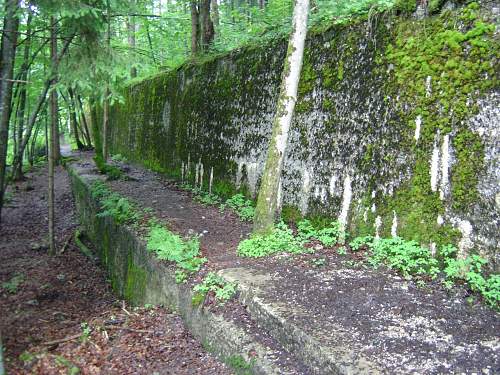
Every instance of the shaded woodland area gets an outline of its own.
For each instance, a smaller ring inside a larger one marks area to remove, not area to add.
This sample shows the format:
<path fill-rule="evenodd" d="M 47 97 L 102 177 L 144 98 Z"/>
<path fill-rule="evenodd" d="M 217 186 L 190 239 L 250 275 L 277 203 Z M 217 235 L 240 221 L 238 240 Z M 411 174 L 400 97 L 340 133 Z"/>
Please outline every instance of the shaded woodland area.
<path fill-rule="evenodd" d="M 498 91 L 499 9 L 492 1 L 390 0 L 5 0 L 1 1 L 0 134 L 0 373 L 89 374 L 113 373 L 238 374 L 256 373 L 323 374 L 351 372 L 438 373 L 449 371 L 496 373 L 500 368 L 498 358 L 500 285 L 497 233 L 491 230 L 498 215 L 498 190 L 491 167 L 498 158 Z"/>

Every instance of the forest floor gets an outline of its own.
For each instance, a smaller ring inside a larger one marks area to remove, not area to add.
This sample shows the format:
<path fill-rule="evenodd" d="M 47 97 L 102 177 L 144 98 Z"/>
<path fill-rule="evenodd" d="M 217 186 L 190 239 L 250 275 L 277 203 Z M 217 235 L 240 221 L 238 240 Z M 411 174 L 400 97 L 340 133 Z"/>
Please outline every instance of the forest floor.
<path fill-rule="evenodd" d="M 71 238 L 78 225 L 67 173 L 62 167 L 57 168 L 55 179 L 56 191 L 56 231 L 58 256 L 48 256 L 47 237 L 47 172 L 44 166 L 28 174 L 26 180 L 10 186 L 8 192 L 9 201 L 4 209 L 0 231 L 0 327 L 5 353 L 6 369 L 9 374 L 75 374 L 79 372 L 85 374 L 231 374 L 226 366 L 207 353 L 185 328 L 180 317 L 163 308 L 148 306 L 138 308 L 130 307 L 115 297 L 101 267 L 94 261 L 81 254 Z"/>

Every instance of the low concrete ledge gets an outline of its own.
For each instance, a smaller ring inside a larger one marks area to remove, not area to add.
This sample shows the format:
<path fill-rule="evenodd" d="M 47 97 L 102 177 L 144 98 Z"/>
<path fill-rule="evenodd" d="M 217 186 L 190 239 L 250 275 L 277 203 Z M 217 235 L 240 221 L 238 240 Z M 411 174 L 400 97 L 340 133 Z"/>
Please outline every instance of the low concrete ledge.
<path fill-rule="evenodd" d="M 109 273 L 113 289 L 122 297 L 134 304 L 139 305 L 148 303 L 166 306 L 180 314 L 191 333 L 211 351 L 223 361 L 233 357 L 242 357 L 250 366 L 250 372 L 257 374 L 290 374 L 301 373 L 291 368 L 284 368 L 279 361 L 279 353 L 255 340 L 251 334 L 235 323 L 200 307 L 193 307 L 192 302 L 192 291 L 188 286 L 176 284 L 174 270 L 156 259 L 153 254 L 147 251 L 145 242 L 136 235 L 130 227 L 116 223 L 111 217 L 98 217 L 99 203 L 92 197 L 90 189 L 92 183 L 102 178 L 93 173 L 91 166 L 82 166 L 75 163 L 67 166 L 79 218 L 86 233 L 95 246 L 100 260 Z"/>

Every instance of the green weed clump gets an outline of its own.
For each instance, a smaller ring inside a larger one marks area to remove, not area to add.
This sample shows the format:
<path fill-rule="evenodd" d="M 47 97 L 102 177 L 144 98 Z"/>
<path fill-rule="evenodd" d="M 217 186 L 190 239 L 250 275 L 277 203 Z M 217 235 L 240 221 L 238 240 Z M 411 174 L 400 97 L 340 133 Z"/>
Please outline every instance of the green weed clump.
<path fill-rule="evenodd" d="M 18 274 L 13 276 L 10 280 L 1 284 L 2 289 L 6 290 L 8 293 L 12 294 L 16 294 L 18 290 L 19 287 L 24 283 L 25 279 L 24 275 L 22 274 Z"/>
<path fill-rule="evenodd" d="M 91 187 L 91 196 L 100 202 L 101 207 L 100 212 L 96 215 L 99 217 L 112 217 L 117 223 L 124 224 L 136 223 L 142 216 L 136 205 L 126 198 L 117 193 L 111 191 L 105 183 L 101 181 L 95 181 Z"/>
<path fill-rule="evenodd" d="M 209 272 L 201 283 L 195 286 L 193 289 L 195 291 L 195 295 L 193 297 L 193 305 L 197 306 L 202 303 L 206 296 L 209 292 L 213 292 L 216 298 L 219 302 L 224 303 L 231 299 L 236 293 L 237 284 L 235 283 L 228 282 L 222 277 L 213 272 Z"/>
<path fill-rule="evenodd" d="M 370 246 L 372 251 L 368 262 L 374 266 L 385 264 L 390 268 L 394 269 L 402 273 L 404 277 L 409 277 L 419 275 L 428 275 L 435 279 L 439 272 L 438 261 L 432 255 L 429 249 L 422 247 L 417 241 L 408 241 L 398 237 L 386 239 L 380 239 L 373 241 Z"/>
<path fill-rule="evenodd" d="M 315 239 L 322 243 L 325 247 L 330 247 L 338 243 L 343 243 L 347 235 L 343 228 L 342 224 L 340 222 L 336 221 L 331 222 L 326 226 L 320 229 L 316 229 L 312 222 L 307 219 L 298 222 L 297 225 L 298 233 L 298 237 L 305 241 L 306 240 Z"/>
<path fill-rule="evenodd" d="M 372 266 L 377 267 L 383 264 L 401 273 L 407 278 L 416 277 L 428 277 L 435 279 L 440 276 L 446 288 L 451 288 L 458 283 L 465 283 L 472 291 L 481 295 L 489 306 L 498 309 L 500 300 L 500 275 L 492 274 L 487 277 L 483 271 L 488 262 L 478 255 L 473 254 L 464 259 L 457 259 L 457 250 L 455 246 L 451 245 L 442 246 L 438 254 L 438 258 L 433 257 L 430 250 L 421 246 L 415 241 L 408 241 L 397 237 L 389 239 L 377 239 L 371 236 L 354 238 L 350 243 L 351 250 L 356 251 L 364 247 L 370 250 L 368 261 Z"/>
<path fill-rule="evenodd" d="M 200 268 L 208 259 L 200 257 L 199 242 L 198 238 L 192 238 L 188 240 L 184 240 L 178 235 L 171 232 L 165 228 L 155 223 L 151 227 L 147 239 L 147 249 L 155 253 L 158 259 L 174 262 L 178 268 L 176 272 L 176 282 L 181 283 L 185 282 L 189 274 L 197 272 Z"/>
<path fill-rule="evenodd" d="M 224 207 L 229 207 L 234 210 L 235 213 L 239 216 L 242 221 L 252 221 L 254 216 L 255 212 L 252 201 L 247 199 L 243 194 L 235 194 L 224 203 L 226 204 L 221 205 L 221 212 L 226 208 Z"/>
<path fill-rule="evenodd" d="M 255 235 L 241 242 L 238 247 L 238 255 L 249 257 L 262 257 L 282 252 L 291 253 L 299 253 L 310 252 L 311 250 L 303 245 L 314 240 L 318 241 L 323 245 L 327 247 L 331 247 L 339 242 L 343 242 L 347 235 L 339 222 L 330 222 L 330 224 L 319 229 L 316 228 L 310 220 L 306 219 L 297 222 L 297 235 L 295 235 L 292 229 L 282 222 L 278 223 L 270 234 L 266 235 Z"/>
<path fill-rule="evenodd" d="M 237 249 L 238 256 L 251 257 L 262 257 L 282 252 L 293 253 L 300 253 L 305 251 L 302 240 L 294 236 L 293 232 L 287 225 L 281 222 L 276 225 L 274 230 L 269 235 L 255 235 L 240 242 Z"/>

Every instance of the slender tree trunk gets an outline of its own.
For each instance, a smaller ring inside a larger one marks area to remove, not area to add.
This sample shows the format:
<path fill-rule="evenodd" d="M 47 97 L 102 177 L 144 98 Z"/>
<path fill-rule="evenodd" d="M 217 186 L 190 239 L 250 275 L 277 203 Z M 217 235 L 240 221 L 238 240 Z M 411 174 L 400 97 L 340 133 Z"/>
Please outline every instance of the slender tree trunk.
<path fill-rule="evenodd" d="M 291 123 L 297 96 L 297 92 L 302 64 L 304 47 L 307 30 L 307 22 L 309 6 L 309 0 L 295 0 L 295 5 L 293 15 L 292 33 L 288 44 L 288 48 L 283 71 L 282 80 L 269 148 L 258 197 L 254 221 L 254 233 L 265 234 L 273 230 L 275 217 L 279 209 L 278 198 L 284 157 Z"/>
<path fill-rule="evenodd" d="M 211 17 L 210 13 L 211 5 L 211 0 L 201 0 L 201 6 L 200 13 L 202 29 L 201 42 L 202 47 L 204 51 L 207 51 L 212 43 L 214 38 L 214 26 Z"/>
<path fill-rule="evenodd" d="M 5 16 L 1 41 L 0 88 L 0 222 L 1 220 L 1 212 L 5 187 L 6 163 L 8 140 L 8 134 L 11 111 L 12 89 L 12 81 L 18 32 L 19 20 L 17 13 L 19 6 L 19 0 L 5 0 Z"/>
<path fill-rule="evenodd" d="M 83 129 L 83 133 L 86 140 L 86 143 L 88 147 L 92 147 L 92 144 L 91 137 L 85 113 L 81 99 L 80 95 L 76 95 L 76 102 L 78 110 L 80 114 L 81 122 Z"/>
<path fill-rule="evenodd" d="M 49 226 L 48 230 L 49 234 L 49 255 L 55 255 L 56 251 L 55 238 L 55 217 L 54 200 L 55 196 L 54 191 L 54 172 L 57 159 L 56 146 L 57 148 L 56 138 L 58 135 L 58 116 L 57 93 L 54 87 L 50 94 L 50 119 L 49 144 L 48 181 L 48 211 Z M 57 66 L 57 36 L 56 23 L 54 18 L 51 18 L 51 56 L 52 74 L 55 75 Z M 54 77 L 54 81 L 58 78 Z"/>
<path fill-rule="evenodd" d="M 220 25 L 220 17 L 219 13 L 218 0 L 212 0 L 211 5 L 211 10 L 214 27 L 214 31 L 217 33 Z"/>
<path fill-rule="evenodd" d="M 79 137 L 78 125 L 76 113 L 76 109 L 73 102 L 72 97 L 69 93 L 69 89 L 68 92 L 68 98 L 64 97 L 68 107 L 70 128 L 76 143 L 78 150 L 82 151 L 85 148 Z"/>
<path fill-rule="evenodd" d="M 198 0 L 191 0 L 190 4 L 191 10 L 191 51 L 192 55 L 196 55 L 198 53 L 199 41 L 199 21 Z"/>
<path fill-rule="evenodd" d="M 45 133 L 44 132 L 45 138 L 45 158 L 48 163 L 49 157 L 49 125 L 48 121 L 50 116 L 50 111 L 49 106 L 46 106 L 45 111 L 46 112 L 45 115 L 44 123 L 45 123 L 44 129 Z"/>
<path fill-rule="evenodd" d="M 130 16 L 127 19 L 128 42 L 128 43 L 130 51 L 130 56 L 132 63 L 135 59 L 134 58 L 135 49 L 136 45 L 136 25 L 134 17 Z M 137 71 L 136 67 L 132 67 L 130 71 L 130 74 L 131 78 L 135 78 L 137 75 Z M 135 6 L 135 1 L 133 0 L 131 2 L 130 0 L 130 5 L 133 9 Z"/>
<path fill-rule="evenodd" d="M 110 97 L 109 82 L 109 77 L 106 86 L 103 113 L 102 146 L 102 155 L 104 163 L 106 163 L 108 158 L 108 139 L 109 115 L 109 110 L 110 102 L 109 95 Z M 107 32 L 106 39 L 108 55 L 109 57 L 111 53 L 111 26 L 110 9 L 109 0 L 107 2 Z"/>
<path fill-rule="evenodd" d="M 23 83 L 20 83 L 19 106 L 17 116 L 18 114 L 18 123 L 16 141 L 17 147 L 14 154 L 17 162 L 13 164 L 13 176 L 14 180 L 19 180 L 23 178 L 23 173 L 22 169 L 23 161 L 23 151 L 21 147 L 23 136 L 25 120 L 25 113 L 27 97 L 27 84 Z M 31 28 L 32 14 L 30 11 L 27 21 L 27 34 L 25 42 L 24 50 L 23 63 L 21 69 L 21 80 L 27 81 L 28 75 L 29 64 L 31 44 Z"/>

